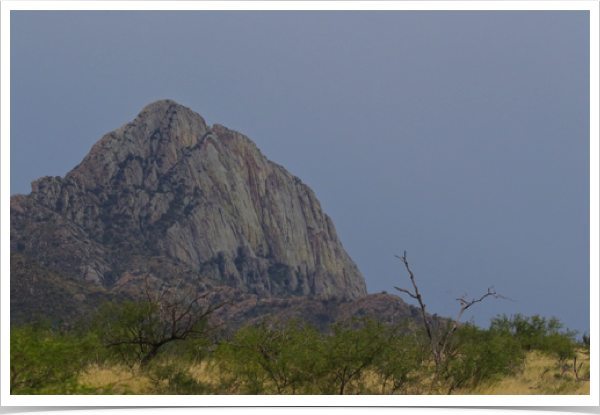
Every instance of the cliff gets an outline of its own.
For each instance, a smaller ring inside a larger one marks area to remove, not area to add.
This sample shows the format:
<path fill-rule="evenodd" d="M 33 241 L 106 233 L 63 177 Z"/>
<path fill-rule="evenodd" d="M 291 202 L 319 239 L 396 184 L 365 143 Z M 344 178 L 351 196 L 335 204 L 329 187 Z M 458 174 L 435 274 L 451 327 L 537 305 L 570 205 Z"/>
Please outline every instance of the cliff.
<path fill-rule="evenodd" d="M 34 181 L 30 195 L 11 196 L 11 251 L 33 259 L 46 268 L 71 278 L 101 286 L 113 292 L 134 292 L 144 278 L 157 279 L 171 283 L 200 281 L 205 285 L 227 285 L 260 298 L 280 298 L 305 295 L 337 295 L 349 299 L 366 295 L 365 281 L 357 267 L 342 247 L 332 220 L 324 213 L 312 190 L 299 179 L 266 158 L 248 137 L 219 125 L 208 126 L 200 115 L 170 100 L 161 100 L 146 106 L 133 121 L 106 135 L 95 144 L 82 162 L 64 177 L 44 177 Z"/>

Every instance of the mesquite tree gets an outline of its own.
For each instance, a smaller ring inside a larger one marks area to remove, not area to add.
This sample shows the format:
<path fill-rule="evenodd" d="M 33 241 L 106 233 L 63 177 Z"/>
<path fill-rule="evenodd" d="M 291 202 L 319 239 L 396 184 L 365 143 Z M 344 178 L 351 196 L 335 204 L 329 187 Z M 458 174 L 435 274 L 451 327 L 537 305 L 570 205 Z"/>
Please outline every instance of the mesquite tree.
<path fill-rule="evenodd" d="M 115 351 L 122 361 L 133 368 L 134 364 L 139 363 L 140 367 L 145 367 L 158 353 L 161 348 L 168 343 L 190 339 L 202 339 L 211 335 L 219 325 L 210 321 L 211 316 L 218 310 L 232 302 L 228 291 L 218 289 L 206 292 L 201 292 L 191 288 L 184 290 L 177 287 L 159 287 L 152 293 L 146 280 L 144 297 L 138 302 L 125 301 L 121 304 L 107 303 L 100 309 L 95 318 L 95 327 L 106 348 Z"/>

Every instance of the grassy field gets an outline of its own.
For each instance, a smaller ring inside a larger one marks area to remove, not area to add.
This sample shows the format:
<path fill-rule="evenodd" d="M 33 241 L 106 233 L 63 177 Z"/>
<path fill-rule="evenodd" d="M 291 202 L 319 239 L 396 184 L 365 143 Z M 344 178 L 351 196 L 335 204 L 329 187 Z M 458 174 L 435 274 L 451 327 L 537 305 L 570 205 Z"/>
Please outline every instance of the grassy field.
<path fill-rule="evenodd" d="M 555 360 L 537 353 L 532 353 L 526 361 L 526 367 L 525 372 L 513 377 L 507 377 L 497 382 L 483 385 L 472 391 L 466 391 L 467 394 L 492 395 L 590 395 L 590 381 L 577 381 L 572 372 L 563 372 Z M 590 358 L 589 354 L 578 353 L 577 364 L 583 363 L 580 372 L 580 377 L 589 377 L 590 365 Z"/>
<path fill-rule="evenodd" d="M 242 327 L 225 341 L 216 345 L 196 340 L 167 343 L 155 348 L 156 333 L 165 334 L 161 325 L 137 328 L 130 322 L 147 321 L 147 315 L 129 305 L 119 334 L 126 338 L 111 349 L 97 339 L 104 332 L 94 325 L 91 331 L 53 331 L 47 322 L 11 328 L 11 394 L 60 394 L 211 395 L 260 395 L 279 394 L 330 395 L 338 394 L 355 395 L 447 395 L 590 395 L 590 361 L 587 336 L 583 336 L 581 344 L 575 341 L 573 332 L 560 332 L 561 324 L 555 317 L 547 320 L 538 316 L 502 318 L 493 321 L 489 329 L 481 329 L 473 325 L 464 325 L 448 343 L 426 343 L 427 339 L 402 326 L 392 326 L 366 318 L 356 318 L 332 325 L 328 335 L 298 321 Z M 131 334 L 147 333 L 151 337 L 128 340 Z M 109 318 L 111 334 L 114 327 Z"/>
<path fill-rule="evenodd" d="M 462 389 L 454 390 L 452 394 L 469 395 L 590 395 L 590 381 L 577 381 L 572 371 L 561 369 L 555 360 L 539 353 L 534 352 L 529 354 L 525 362 L 525 369 L 517 374 L 494 381 L 485 383 L 473 389 Z M 80 378 L 80 383 L 96 388 L 100 388 L 100 393 L 127 394 L 137 394 L 144 395 L 165 393 L 168 381 L 152 379 L 152 375 L 142 374 L 125 366 L 100 366 L 92 365 Z M 216 367 L 207 361 L 187 367 L 188 374 L 195 380 L 210 385 L 208 391 L 217 390 L 224 376 Z M 377 376 L 371 373 L 366 373 L 361 379 L 349 386 L 348 393 L 376 394 L 389 393 L 390 388 L 385 385 Z M 581 377 L 589 377 L 590 365 L 590 354 L 578 353 L 577 364 L 583 363 L 579 372 Z M 429 394 L 428 389 L 426 385 L 408 391 L 414 394 Z M 221 389 L 221 393 L 228 394 L 234 394 L 239 393 L 231 385 L 226 389 Z"/>

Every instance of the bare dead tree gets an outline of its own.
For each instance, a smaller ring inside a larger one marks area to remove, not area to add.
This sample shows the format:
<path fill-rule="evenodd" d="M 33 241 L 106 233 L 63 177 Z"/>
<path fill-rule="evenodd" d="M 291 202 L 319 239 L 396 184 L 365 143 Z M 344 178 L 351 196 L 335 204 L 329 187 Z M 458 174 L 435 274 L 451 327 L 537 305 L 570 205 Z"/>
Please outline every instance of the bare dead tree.
<path fill-rule="evenodd" d="M 192 288 L 181 290 L 178 286 L 170 287 L 159 286 L 151 290 L 146 278 L 144 294 L 138 303 L 127 302 L 119 305 L 113 304 L 105 307 L 100 311 L 98 320 L 101 328 L 102 337 L 107 348 L 115 348 L 124 361 L 132 367 L 134 362 L 139 362 L 140 367 L 145 367 L 158 353 L 161 347 L 170 342 L 177 341 L 206 338 L 216 331 L 223 323 L 217 323 L 209 320 L 216 311 L 232 303 L 229 289 L 216 289 L 204 293 Z"/>
<path fill-rule="evenodd" d="M 435 363 L 438 368 L 443 365 L 446 360 L 446 354 L 448 345 L 452 335 L 459 327 L 459 321 L 465 311 L 472 306 L 488 297 L 501 298 L 511 300 L 498 294 L 497 294 L 493 286 L 488 288 L 488 292 L 478 299 L 474 299 L 470 301 L 466 301 L 467 293 L 464 293 L 461 297 L 456 299 L 461 305 L 461 309 L 456 319 L 452 320 L 451 328 L 446 329 L 440 336 L 435 336 L 427 319 L 426 306 L 423 301 L 415 281 L 414 275 L 409 266 L 407 259 L 406 250 L 403 256 L 394 255 L 403 262 L 409 274 L 414 290 L 413 292 L 403 288 L 395 287 L 397 290 L 407 294 L 411 297 L 417 300 L 420 305 L 423 321 L 429 341 L 429 347 Z"/>
<path fill-rule="evenodd" d="M 583 364 L 584 363 L 580 363 L 578 367 L 577 364 L 577 356 L 575 356 L 574 359 L 573 367 L 573 371 L 575 375 L 577 381 L 590 381 L 590 377 L 580 377 L 580 371 Z"/>

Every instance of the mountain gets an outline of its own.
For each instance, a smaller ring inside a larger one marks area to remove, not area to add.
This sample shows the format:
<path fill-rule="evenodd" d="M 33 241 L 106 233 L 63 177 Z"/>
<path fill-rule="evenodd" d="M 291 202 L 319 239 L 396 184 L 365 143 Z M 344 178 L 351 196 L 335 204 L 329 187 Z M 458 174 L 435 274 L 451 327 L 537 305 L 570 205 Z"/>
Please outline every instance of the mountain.
<path fill-rule="evenodd" d="M 324 213 L 312 190 L 281 166 L 267 159 L 250 139 L 221 125 L 208 126 L 200 115 L 170 100 L 160 100 L 145 107 L 133 121 L 107 134 L 94 145 L 84 160 L 64 177 L 43 177 L 33 182 L 31 194 L 11 196 L 11 251 L 24 261 L 29 258 L 55 280 L 60 274 L 74 283 L 100 287 L 110 293 L 136 293 L 144 279 L 163 281 L 170 284 L 228 285 L 243 293 L 265 299 L 313 295 L 335 295 L 348 300 L 366 295 L 365 281 L 356 265 L 342 247 L 332 220 Z M 11 256 L 11 284 L 14 276 Z"/>
<path fill-rule="evenodd" d="M 118 293 L 112 293 L 103 287 L 92 283 L 65 276 L 51 270 L 41 265 L 37 261 L 11 251 L 10 262 L 10 289 L 11 307 L 10 318 L 11 322 L 27 322 L 39 316 L 44 316 L 56 322 L 70 320 L 74 317 L 85 315 L 107 301 L 118 301 L 126 298 Z"/>
<path fill-rule="evenodd" d="M 421 309 L 408 304 L 395 294 L 376 293 L 349 300 L 336 295 L 306 296 L 293 297 L 283 299 L 279 298 L 259 299 L 252 295 L 240 298 L 235 307 L 229 308 L 223 313 L 224 319 L 235 327 L 242 323 L 256 324 L 265 319 L 280 320 L 298 319 L 308 322 L 322 330 L 326 330 L 329 324 L 346 320 L 353 317 L 370 316 L 380 321 L 392 324 L 408 323 L 410 328 L 419 328 L 423 326 Z M 448 319 L 442 317 L 426 315 L 430 326 L 436 328 L 445 326 Z"/>

